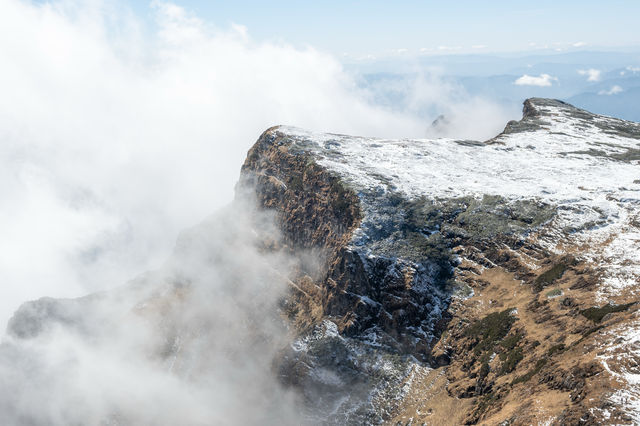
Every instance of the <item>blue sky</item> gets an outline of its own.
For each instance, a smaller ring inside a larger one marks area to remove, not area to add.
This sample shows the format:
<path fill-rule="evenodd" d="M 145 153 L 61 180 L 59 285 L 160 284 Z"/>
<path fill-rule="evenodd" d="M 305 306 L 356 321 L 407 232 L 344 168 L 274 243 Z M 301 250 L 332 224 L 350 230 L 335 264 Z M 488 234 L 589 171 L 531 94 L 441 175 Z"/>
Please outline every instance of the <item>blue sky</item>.
<path fill-rule="evenodd" d="M 301 1 L 219 1 L 175 0 L 174 3 L 183 7 L 214 26 L 225 28 L 231 23 L 245 25 L 255 40 L 282 40 L 297 45 L 310 45 L 337 55 L 348 54 L 352 56 L 427 53 L 496 52 L 532 50 L 544 48 L 568 50 L 580 48 L 640 47 L 640 33 L 637 29 L 637 20 L 640 15 L 640 2 L 636 1 L 526 1 L 503 0 L 487 2 L 465 0 L 453 2 L 433 1 L 349 1 L 329 0 L 321 2 Z M 130 3 L 140 16 L 150 16 L 149 1 L 136 0 Z"/>

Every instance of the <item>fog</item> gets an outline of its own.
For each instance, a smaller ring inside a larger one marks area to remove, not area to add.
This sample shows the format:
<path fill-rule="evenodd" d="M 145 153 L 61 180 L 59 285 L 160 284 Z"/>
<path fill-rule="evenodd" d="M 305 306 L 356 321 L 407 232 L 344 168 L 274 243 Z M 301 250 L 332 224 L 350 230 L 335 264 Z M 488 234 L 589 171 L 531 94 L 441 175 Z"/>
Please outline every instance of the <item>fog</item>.
<path fill-rule="evenodd" d="M 233 187 L 246 152 L 264 129 L 280 123 L 321 130 L 389 136 L 419 135 L 422 127 L 418 120 L 391 113 L 366 103 L 333 58 L 309 48 L 300 51 L 288 45 L 252 42 L 243 27 L 215 30 L 176 6 L 157 3 L 153 10 L 159 30 L 147 37 L 142 35 L 133 17 L 105 15 L 101 7 L 87 8 L 67 3 L 40 6 L 9 0 L 0 5 L 0 28 L 11 37 L 0 37 L 0 129 L 1 151 L 0 268 L 4 282 L 0 310 L 0 321 L 4 322 L 21 301 L 44 295 L 73 296 L 119 284 L 136 273 L 158 264 L 167 256 L 180 229 L 197 222 L 231 199 Z"/>
<path fill-rule="evenodd" d="M 408 88 L 416 108 L 391 109 L 375 102 L 376 94 L 361 88 L 334 57 L 310 47 L 298 48 L 283 42 L 255 41 L 243 25 L 215 28 L 188 11 L 169 3 L 154 2 L 151 8 L 152 26 L 121 3 L 64 1 L 49 3 L 3 0 L 0 7 L 0 229 L 0 323 L 4 324 L 23 302 L 45 296 L 68 298 L 113 289 L 147 270 L 163 271 L 141 281 L 175 286 L 187 275 L 191 286 L 187 304 L 194 317 L 182 318 L 178 308 L 172 309 L 169 323 L 189 328 L 203 320 L 210 332 L 191 336 L 189 356 L 208 354 L 209 362 L 190 358 L 177 373 L 166 363 L 168 358 L 151 359 L 168 334 L 163 321 L 146 321 L 131 312 L 151 294 L 118 290 L 97 308 L 78 313 L 67 304 L 59 308 L 73 316 L 27 340 L 9 335 L 3 345 L 0 372 L 4 390 L 0 410 L 7 415 L 4 423 L 95 424 L 107 418 L 116 425 L 122 418 L 154 423 L 220 423 L 250 402 L 255 409 L 237 414 L 240 422 L 257 423 L 270 411 L 273 419 L 296 419 L 293 397 L 278 388 L 269 373 L 270 357 L 287 334 L 280 322 L 268 320 L 284 291 L 287 267 L 294 259 L 274 258 L 256 249 L 254 239 L 243 233 L 251 228 L 241 214 L 220 213 L 229 226 L 211 228 L 208 235 L 215 244 L 177 262 L 186 272 L 178 277 L 176 263 L 166 263 L 180 232 L 231 202 L 243 157 L 261 132 L 274 124 L 289 124 L 313 130 L 386 137 L 429 137 L 431 118 L 421 114 L 421 103 L 436 103 L 454 123 L 443 135 L 475 136 L 472 115 L 484 124 L 480 134 L 503 124 L 499 108 L 479 98 L 468 104 L 451 95 L 455 90 L 435 80 L 414 82 Z M 270 342 L 256 348 L 261 357 L 229 357 L 249 342 Z M 223 255 L 201 267 L 207 249 Z M 256 293 L 265 296 L 258 310 L 253 304 Z M 277 271 L 267 283 L 261 279 Z M 242 283 L 228 293 L 230 284 Z"/>
<path fill-rule="evenodd" d="M 283 252 L 264 249 L 264 242 L 278 246 L 279 237 L 272 214 L 254 210 L 252 201 L 238 199 L 200 224 L 182 233 L 172 257 L 160 269 L 143 275 L 124 286 L 107 292 L 75 300 L 42 299 L 22 306 L 11 320 L 8 335 L 0 346 L 0 424 L 68 425 L 73 424 L 187 424 L 302 424 L 301 405 L 295 395 L 280 386 L 274 364 L 277 352 L 286 347 L 288 330 L 278 315 L 278 305 L 294 260 Z"/>

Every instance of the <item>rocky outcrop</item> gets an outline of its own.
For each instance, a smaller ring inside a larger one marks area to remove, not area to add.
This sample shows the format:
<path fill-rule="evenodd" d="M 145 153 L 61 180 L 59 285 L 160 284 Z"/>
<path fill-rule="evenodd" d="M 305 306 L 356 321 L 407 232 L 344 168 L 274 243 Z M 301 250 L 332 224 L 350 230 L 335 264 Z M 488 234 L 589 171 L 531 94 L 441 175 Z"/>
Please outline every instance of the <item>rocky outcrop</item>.
<path fill-rule="evenodd" d="M 294 253 L 312 257 L 316 262 L 302 264 L 291 301 L 287 301 L 287 314 L 303 330 L 329 317 L 335 322 L 342 336 L 368 336 L 391 350 L 412 354 L 425 360 L 439 322 L 449 302 L 450 292 L 446 285 L 454 263 L 441 239 L 430 238 L 410 223 L 419 214 L 418 207 L 390 191 L 386 194 L 367 193 L 343 180 L 341 176 L 317 163 L 314 153 L 305 149 L 304 142 L 291 137 L 276 127 L 265 132 L 250 151 L 242 169 L 241 188 L 254 188 L 260 207 L 276 211 L 287 249 Z M 383 218 L 384 223 L 373 223 L 370 216 L 374 209 L 378 219 Z"/>

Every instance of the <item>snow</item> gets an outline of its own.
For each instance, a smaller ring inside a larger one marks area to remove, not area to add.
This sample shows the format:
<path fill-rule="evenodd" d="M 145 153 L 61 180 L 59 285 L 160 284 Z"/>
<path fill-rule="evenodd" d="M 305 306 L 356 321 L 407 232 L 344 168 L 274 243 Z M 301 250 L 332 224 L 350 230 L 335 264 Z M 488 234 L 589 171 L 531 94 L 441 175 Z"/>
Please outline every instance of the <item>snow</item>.
<path fill-rule="evenodd" d="M 450 139 L 422 140 L 391 140 L 316 133 L 290 127 L 282 127 L 278 130 L 295 139 L 304 150 L 313 152 L 317 162 L 338 174 L 359 193 L 399 192 L 408 198 L 448 198 L 466 196 L 499 195 L 511 200 L 536 199 L 559 207 L 552 229 L 563 230 L 589 228 L 572 234 L 556 231 L 545 247 L 559 252 L 558 243 L 584 246 L 583 257 L 605 267 L 601 291 L 603 296 L 636 285 L 640 276 L 640 231 L 630 223 L 638 216 L 640 201 L 639 161 L 617 161 L 604 155 L 623 154 L 628 150 L 640 148 L 640 141 L 602 130 L 614 124 L 639 125 L 585 112 L 586 118 L 571 113 L 576 110 L 557 105 L 535 104 L 544 125 L 531 131 L 501 135 L 494 144 L 464 143 Z M 356 232 L 355 237 L 363 240 L 367 236 Z M 594 155 L 587 153 L 595 150 L 603 155 Z"/>
<path fill-rule="evenodd" d="M 607 372 L 620 382 L 623 387 L 615 392 L 609 398 L 611 402 L 624 409 L 625 412 L 633 418 L 634 424 L 640 423 L 640 370 L 637 365 L 640 360 L 640 331 L 637 326 L 637 319 L 635 324 L 626 325 L 607 333 L 608 340 L 616 343 L 608 345 L 598 356 Z"/>

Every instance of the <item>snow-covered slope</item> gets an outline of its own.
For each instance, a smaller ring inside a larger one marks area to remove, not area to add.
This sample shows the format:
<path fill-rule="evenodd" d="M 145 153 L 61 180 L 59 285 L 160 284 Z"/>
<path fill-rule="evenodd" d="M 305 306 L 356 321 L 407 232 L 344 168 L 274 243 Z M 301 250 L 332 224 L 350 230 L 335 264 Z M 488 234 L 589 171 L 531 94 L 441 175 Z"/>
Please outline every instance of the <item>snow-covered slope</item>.
<path fill-rule="evenodd" d="M 432 199 L 455 198 L 469 196 L 497 195 L 509 200 L 534 200 L 554 206 L 557 214 L 553 228 L 559 231 L 550 235 L 546 245 L 551 247 L 566 240 L 573 244 L 584 243 L 586 250 L 581 254 L 601 263 L 607 274 L 604 291 L 636 284 L 640 273 L 640 231 L 632 224 L 637 221 L 640 208 L 640 124 L 592 114 L 559 101 L 543 99 L 529 99 L 526 104 L 523 121 L 510 123 L 502 134 L 486 143 L 446 139 L 430 140 L 389 140 L 314 133 L 291 127 L 280 127 L 276 130 L 293 141 L 292 149 L 311 152 L 318 163 L 341 176 L 358 194 L 363 195 L 397 192 L 410 199 L 425 197 Z M 375 217 L 376 205 L 365 206 L 365 210 Z"/>

